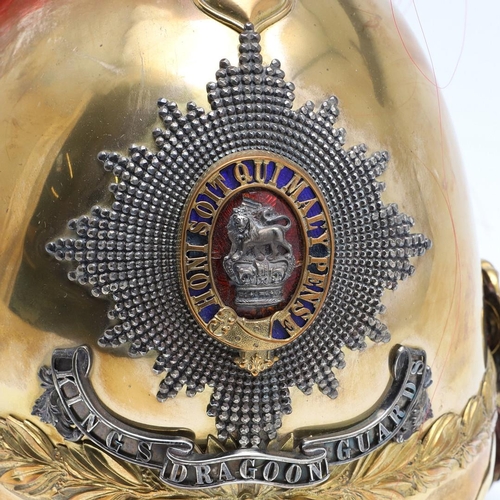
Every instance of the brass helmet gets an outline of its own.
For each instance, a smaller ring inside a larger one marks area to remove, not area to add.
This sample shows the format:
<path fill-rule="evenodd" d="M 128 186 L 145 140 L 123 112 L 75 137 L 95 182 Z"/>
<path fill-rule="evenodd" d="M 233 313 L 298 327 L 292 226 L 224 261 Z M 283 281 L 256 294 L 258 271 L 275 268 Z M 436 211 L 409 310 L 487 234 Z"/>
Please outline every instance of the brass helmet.
<path fill-rule="evenodd" d="M 67 499 L 162 499 L 173 498 L 272 499 L 483 498 L 491 482 L 495 463 L 493 432 L 497 414 L 495 366 L 483 334 L 483 286 L 457 150 L 445 118 L 440 121 L 432 106 L 435 90 L 407 58 L 386 1 L 366 11 L 350 0 L 180 0 L 173 2 L 150 0 L 26 0 L 0 6 L 1 254 L 0 488 L 2 498 Z M 487 293 L 484 313 L 490 345 L 498 344 L 498 279 L 485 263 L 483 273 Z"/>

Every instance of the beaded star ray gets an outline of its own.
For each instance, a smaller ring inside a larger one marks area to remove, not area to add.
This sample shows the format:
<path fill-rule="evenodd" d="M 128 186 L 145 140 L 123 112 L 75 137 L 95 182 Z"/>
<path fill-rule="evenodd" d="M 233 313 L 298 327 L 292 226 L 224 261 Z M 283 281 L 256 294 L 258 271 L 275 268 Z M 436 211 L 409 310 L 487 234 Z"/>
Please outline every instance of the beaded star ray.
<path fill-rule="evenodd" d="M 384 185 L 376 180 L 387 167 L 388 153 L 379 151 L 367 157 L 365 144 L 344 149 L 345 130 L 333 127 L 338 116 L 337 98 L 331 97 L 316 109 L 310 101 L 297 110 L 293 110 L 294 84 L 286 81 L 279 60 L 263 67 L 258 35 L 249 23 L 240 35 L 239 66 L 232 66 L 227 59 L 222 60 L 214 82 L 207 85 L 210 113 L 190 102 L 184 115 L 175 102 L 159 99 L 159 114 L 165 128 L 152 131 L 157 151 L 132 145 L 129 156 L 113 153 L 99 153 L 105 170 L 120 180 L 109 185 L 115 200 L 110 207 L 94 206 L 90 213 L 69 222 L 69 228 L 77 234 L 72 238 L 60 238 L 48 244 L 46 250 L 59 260 L 76 262 L 76 267 L 68 273 L 70 279 L 89 288 L 94 297 L 108 297 L 113 304 L 108 314 L 112 323 L 99 340 L 101 347 L 116 347 L 128 342 L 130 355 L 137 356 L 154 349 L 158 354 L 153 370 L 159 374 L 165 371 L 157 396 L 160 402 L 175 397 L 184 386 L 190 397 L 210 386 L 213 390 L 207 414 L 215 418 L 219 440 L 235 439 L 240 447 L 263 446 L 276 436 L 284 415 L 292 411 L 289 388 L 294 386 L 309 395 L 315 386 L 330 398 L 336 398 L 338 383 L 332 370 L 344 368 L 343 348 L 364 349 L 366 336 L 376 343 L 390 340 L 388 329 L 376 316 L 384 310 L 381 300 L 384 289 L 395 289 L 399 280 L 404 280 L 415 271 L 409 259 L 423 254 L 432 244 L 424 235 L 411 233 L 412 218 L 400 212 L 395 204 L 386 205 L 380 200 Z M 273 366 L 255 377 L 234 365 L 235 351 L 207 335 L 192 316 L 184 300 L 180 281 L 177 248 L 183 208 L 195 183 L 213 163 L 229 154 L 247 150 L 261 150 L 279 154 L 300 165 L 313 179 L 324 194 L 332 220 L 335 239 L 334 267 L 331 286 L 321 313 L 308 330 L 292 343 L 275 351 L 280 358 Z"/>

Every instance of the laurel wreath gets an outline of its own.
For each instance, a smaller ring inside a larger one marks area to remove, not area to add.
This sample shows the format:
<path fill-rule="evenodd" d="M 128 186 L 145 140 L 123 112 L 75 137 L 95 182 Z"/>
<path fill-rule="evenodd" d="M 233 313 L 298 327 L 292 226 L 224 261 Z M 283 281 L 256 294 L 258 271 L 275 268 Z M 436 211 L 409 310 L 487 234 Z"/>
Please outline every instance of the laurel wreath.
<path fill-rule="evenodd" d="M 114 500 L 216 498 L 230 500 L 267 500 L 290 499 L 311 500 L 319 496 L 332 499 L 372 500 L 405 498 L 437 486 L 455 469 L 464 468 L 489 444 L 496 420 L 496 372 L 490 355 L 481 393 L 470 399 L 461 415 L 449 413 L 438 418 L 426 432 L 414 434 L 405 444 L 392 443 L 351 464 L 334 467 L 328 481 L 311 489 L 282 490 L 271 486 L 253 485 L 238 485 L 222 488 L 190 491 L 174 489 L 162 483 L 153 471 L 111 457 L 91 443 L 72 444 L 55 444 L 38 426 L 27 420 L 21 421 L 12 416 L 0 419 L 0 484 L 24 498 L 60 500 Z M 209 447 L 221 447 L 220 443 L 210 438 Z"/>

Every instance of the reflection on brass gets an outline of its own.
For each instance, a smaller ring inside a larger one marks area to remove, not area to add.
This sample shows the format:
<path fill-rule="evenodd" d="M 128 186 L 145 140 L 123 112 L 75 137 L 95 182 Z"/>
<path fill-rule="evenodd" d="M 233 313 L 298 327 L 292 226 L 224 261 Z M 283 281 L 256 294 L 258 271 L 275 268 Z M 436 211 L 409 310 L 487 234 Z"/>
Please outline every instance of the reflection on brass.
<path fill-rule="evenodd" d="M 277 22 L 288 14 L 293 7 L 294 0 L 193 0 L 196 5 L 204 12 L 215 19 L 229 26 L 239 32 L 248 21 L 254 24 L 256 31 L 261 31 L 272 24 Z"/>
<path fill-rule="evenodd" d="M 356 498 L 367 500 L 386 498 L 410 497 L 438 486 L 449 478 L 452 472 L 466 468 L 488 445 L 496 420 L 496 374 L 492 358 L 488 355 L 488 365 L 480 392 L 469 400 L 461 415 L 448 413 L 438 418 L 427 431 L 414 434 L 405 444 L 391 443 L 356 462 L 333 468 L 329 480 L 313 489 L 284 490 L 274 489 L 272 494 L 268 487 L 257 485 L 236 485 L 230 488 L 220 488 L 209 490 L 182 491 L 182 498 L 223 498 L 227 500 L 240 500 L 246 498 L 265 500 L 272 498 L 311 500 L 318 498 L 337 500 Z M 52 499 L 73 498 L 78 494 L 99 495 L 115 500 L 126 494 L 128 499 L 168 499 L 179 498 L 179 491 L 162 484 L 154 472 L 109 456 L 92 444 L 56 444 L 37 426 L 26 420 L 22 421 L 10 416 L 0 419 L 0 483 L 8 489 L 30 496 Z M 210 436 L 211 451 L 224 452 L 228 448 Z M 270 449 L 279 449 L 288 443 L 289 436 L 284 443 L 270 442 Z"/>

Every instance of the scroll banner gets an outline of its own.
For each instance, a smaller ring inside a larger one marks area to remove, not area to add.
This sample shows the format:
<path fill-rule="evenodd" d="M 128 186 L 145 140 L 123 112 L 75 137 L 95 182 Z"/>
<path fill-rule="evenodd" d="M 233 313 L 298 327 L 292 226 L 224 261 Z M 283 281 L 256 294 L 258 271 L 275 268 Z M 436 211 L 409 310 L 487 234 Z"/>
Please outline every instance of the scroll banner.
<path fill-rule="evenodd" d="M 425 393 L 427 371 L 424 352 L 404 347 L 398 348 L 393 365 L 393 381 L 381 406 L 369 417 L 358 424 L 338 432 L 298 440 L 295 448 L 298 452 L 270 452 L 258 449 L 240 449 L 217 454 L 201 453 L 192 438 L 192 433 L 188 430 L 167 428 L 160 430 L 151 430 L 136 424 L 132 424 L 111 413 L 97 396 L 90 382 L 91 352 L 87 346 L 53 351 L 52 374 L 54 384 L 63 407 L 69 418 L 81 434 L 111 455 L 142 466 L 159 470 L 160 479 L 170 485 L 179 488 L 200 488 L 217 487 L 234 483 L 259 483 L 281 487 L 294 487 L 318 484 L 329 478 L 329 465 L 344 463 L 354 460 L 372 451 L 392 439 L 406 440 L 414 429 L 409 430 L 406 425 L 413 420 Z"/>
<path fill-rule="evenodd" d="M 335 432 L 324 434 L 310 438 L 304 438 L 301 442 L 301 448 L 304 453 L 313 453 L 317 450 L 325 450 L 329 465 L 339 465 L 359 459 L 391 441 L 404 442 L 419 428 L 422 423 L 432 416 L 431 406 L 426 390 L 431 384 L 431 370 L 426 364 L 426 355 L 424 351 L 401 346 L 397 349 L 392 368 L 393 372 L 393 381 L 381 404 L 370 416 L 354 425 Z"/>

